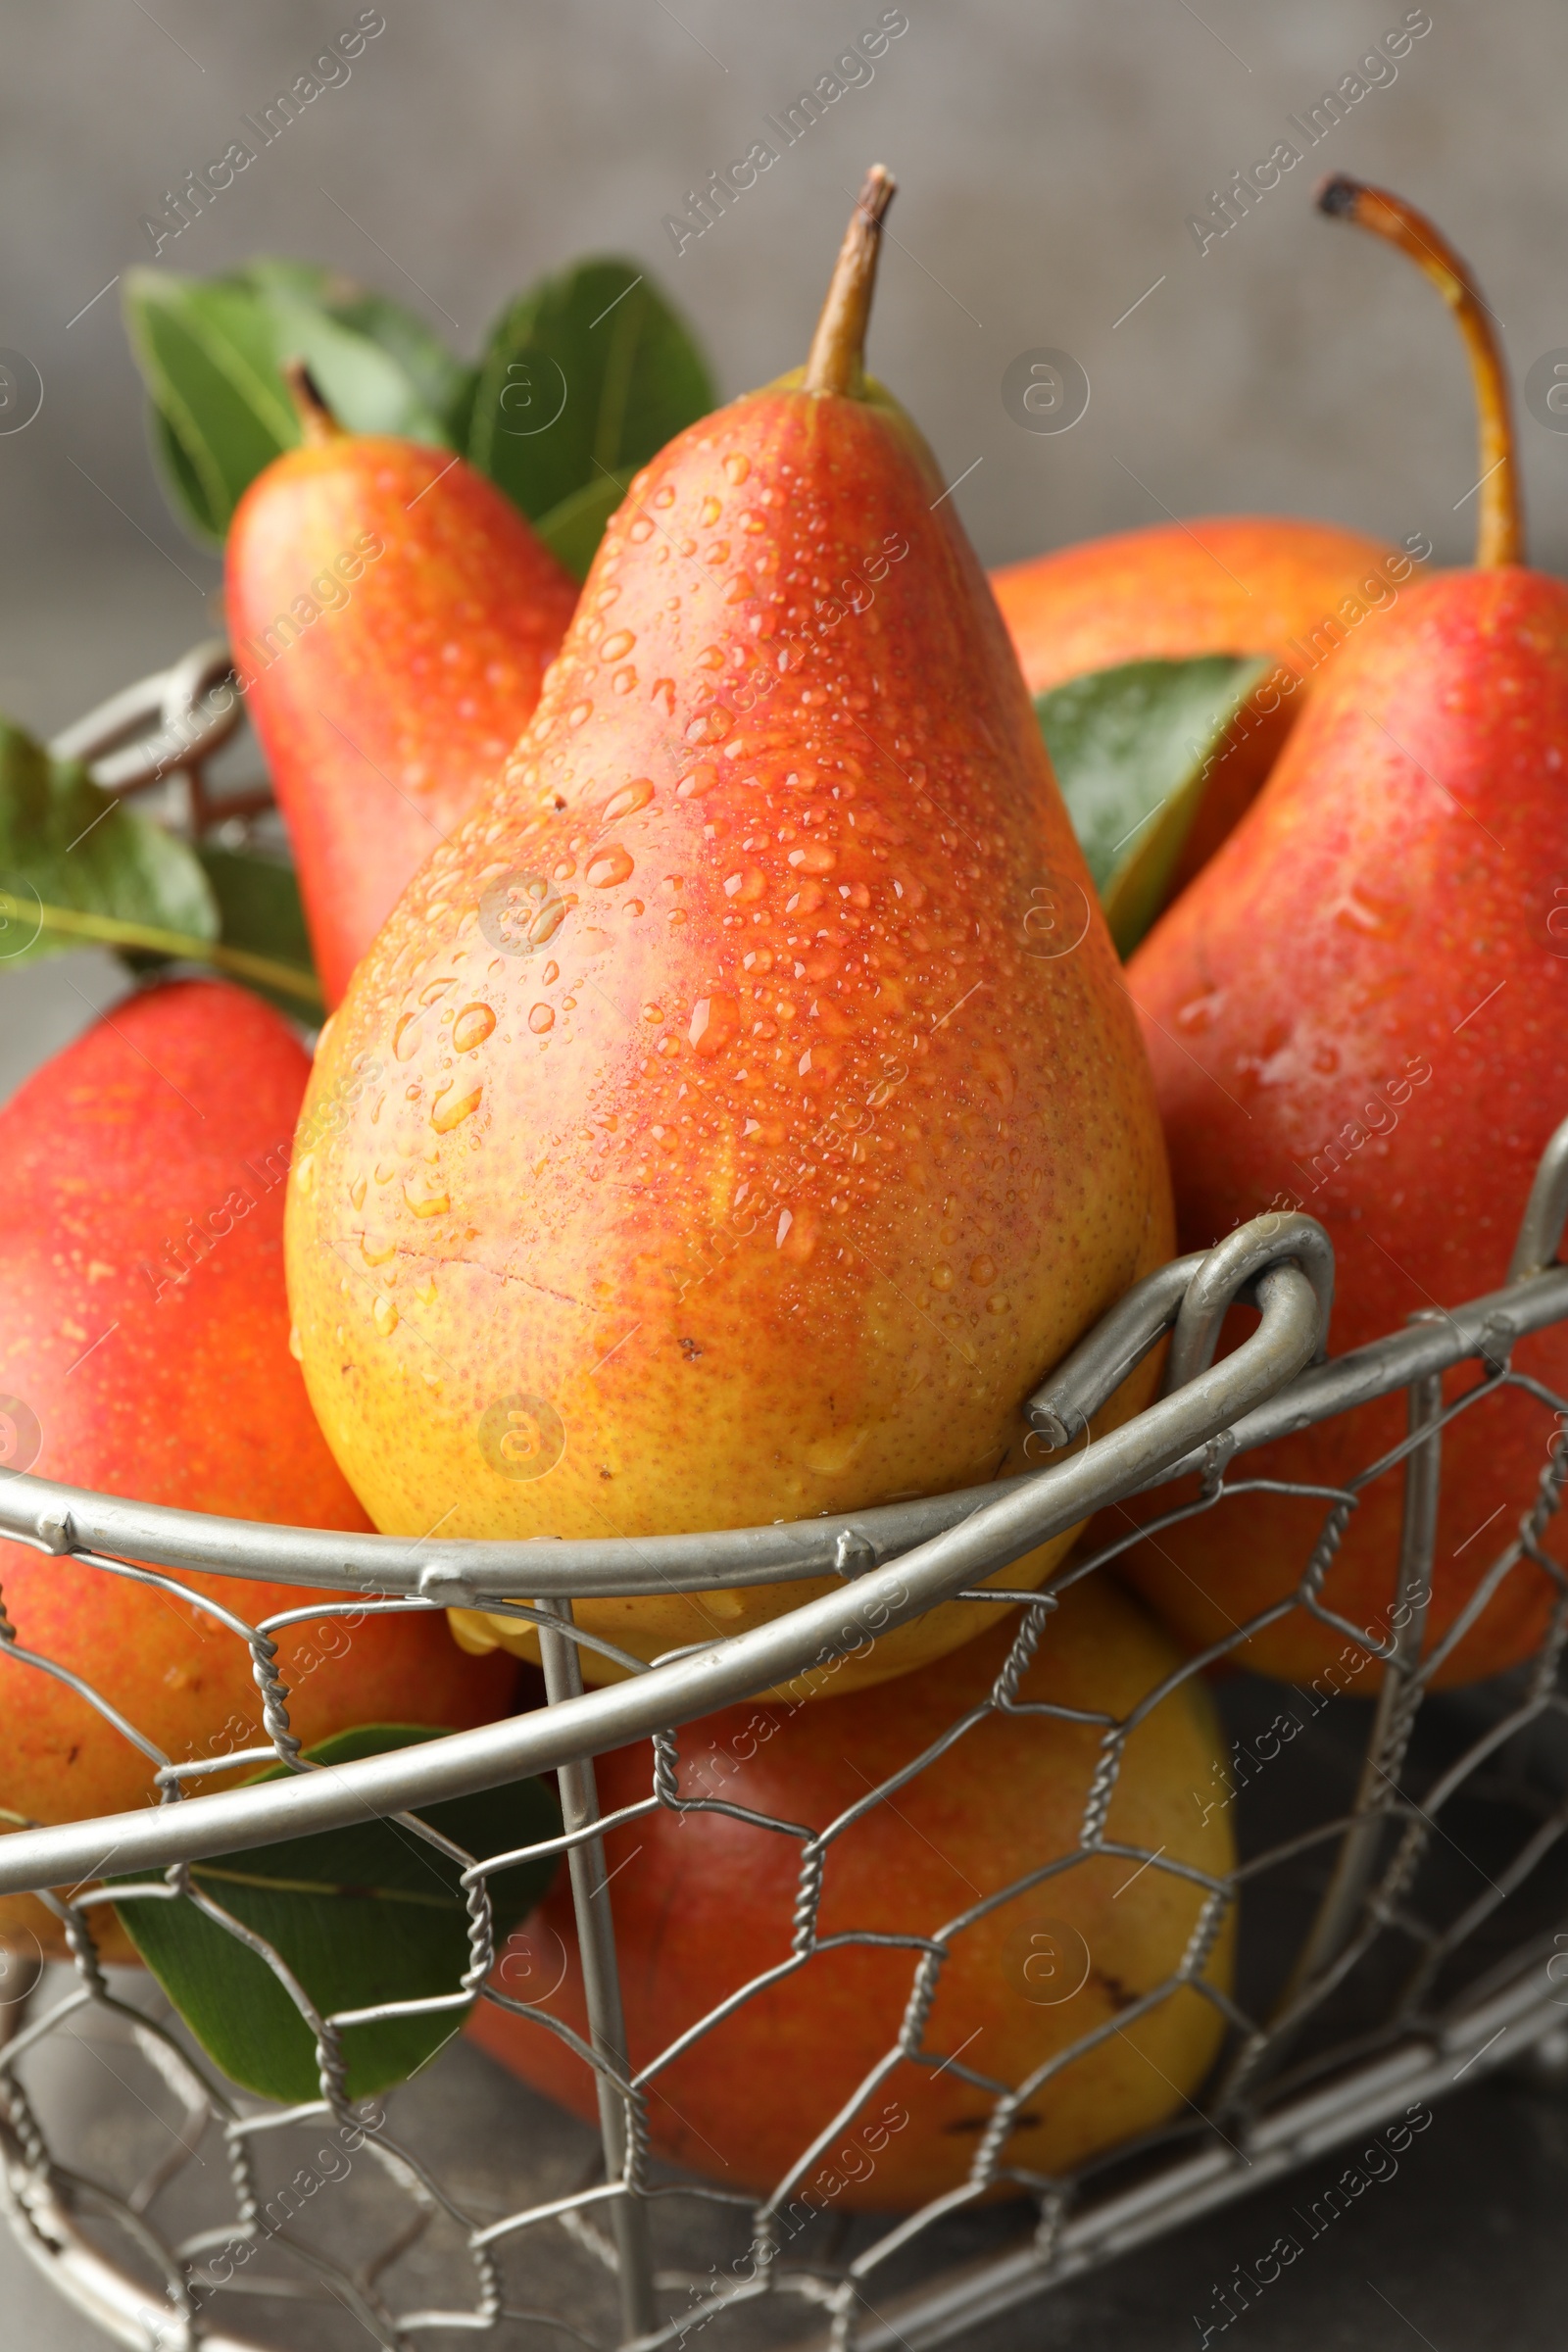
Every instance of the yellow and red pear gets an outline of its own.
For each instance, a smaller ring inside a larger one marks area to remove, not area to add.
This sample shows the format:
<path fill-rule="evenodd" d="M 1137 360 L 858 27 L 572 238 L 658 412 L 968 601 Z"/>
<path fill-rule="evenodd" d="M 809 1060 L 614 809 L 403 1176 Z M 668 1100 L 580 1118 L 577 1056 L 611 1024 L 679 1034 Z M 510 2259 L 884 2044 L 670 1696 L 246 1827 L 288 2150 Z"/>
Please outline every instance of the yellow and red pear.
<path fill-rule="evenodd" d="M 1397 583 L 1411 574 L 1411 558 L 1345 526 L 1288 516 L 1242 514 L 1199 517 L 1106 535 L 999 568 L 990 578 L 1031 694 L 1041 695 L 1087 672 L 1137 661 L 1191 659 L 1213 654 L 1269 654 L 1306 688 L 1372 610 L 1394 602 Z"/>
<path fill-rule="evenodd" d="M 298 1154 L 288 1204 L 289 1286 L 310 1395 L 340 1464 L 381 1528 L 449 1537 L 632 1536 L 790 1520 L 1021 1470 L 1027 1391 L 1130 1284 L 1169 1254 L 1168 1180 L 1138 1026 L 994 602 L 923 440 L 860 364 L 887 175 L 874 172 L 855 213 L 807 368 L 688 428 L 638 478 L 600 547 L 573 627 L 509 768 L 418 876 L 363 964 L 318 1054 L 312 1102 L 374 1059 L 385 1071 L 332 1137 Z M 645 1658 L 774 1616 L 819 1585 L 579 1604 L 580 1623 Z M 879 1679 L 964 1640 L 986 1621 L 983 1604 L 952 1604 L 836 1679 Z M 469 1640 L 516 1636 L 514 1622 L 467 1618 Z M 1152 1367 L 1122 1392 L 1119 1414 L 1148 1396 Z M 1060 1544 L 1007 1574 L 1043 1576 Z"/>
<path fill-rule="evenodd" d="M 1197 517 L 1103 536 L 1001 568 L 990 579 L 1031 695 L 1042 696 L 1081 675 L 1132 662 L 1190 660 L 1210 655 L 1267 655 L 1275 665 L 1251 693 L 1215 768 L 1171 877 L 1170 897 L 1185 889 L 1250 807 L 1342 647 L 1394 605 L 1416 568 L 1411 555 L 1341 526 L 1298 517 L 1245 514 Z"/>
<path fill-rule="evenodd" d="M 1338 1253 L 1337 1353 L 1502 1286 L 1536 1162 L 1568 1108 L 1568 966 L 1554 929 L 1568 796 L 1568 586 L 1524 564 L 1505 373 L 1491 319 L 1465 267 L 1433 224 L 1396 197 L 1343 178 L 1326 183 L 1319 203 L 1398 245 L 1434 278 L 1466 332 L 1482 418 L 1477 564 L 1425 579 L 1342 655 L 1247 820 L 1132 958 L 1128 981 L 1143 1013 L 1172 1157 L 1183 1248 L 1204 1247 L 1240 1221 L 1288 1200 L 1323 1220 Z M 1502 1557 L 1536 1496 L 1555 1425 L 1548 1409 L 1513 1389 L 1470 1409 L 1446 1428 L 1428 1636 L 1435 1682 L 1459 1683 L 1514 1666 L 1539 1644 L 1558 1596 L 1557 1580 L 1530 1556 Z M 1221 1639 L 1298 1585 L 1328 1506 L 1319 1494 L 1252 1493 L 1162 1532 L 1127 1563 L 1140 1588 L 1195 1646 Z M 1387 1640 L 1398 1549 L 1402 1475 L 1396 1467 L 1362 1492 L 1321 1587 L 1320 1604 Z M 1340 1490 L 1405 1435 L 1405 1401 L 1396 1396 L 1264 1449 L 1239 1465 L 1240 1476 Z M 1343 1633 L 1299 1607 L 1251 1638 L 1240 1655 L 1255 1669 L 1305 1682 L 1343 1652 Z M 1559 1395 L 1568 1384 L 1568 1336 L 1560 1326 L 1520 1345 L 1516 1364 Z M 1474 1365 L 1447 1380 L 1449 1401 L 1477 1379 Z M 1562 1558 L 1556 1523 L 1544 1540 Z"/>
<path fill-rule="evenodd" d="M 300 419 L 301 445 L 272 461 L 244 493 L 227 538 L 225 599 L 237 668 L 290 835 L 314 954 L 328 1006 L 339 1002 L 351 971 L 428 852 L 448 836 L 488 774 L 495 773 L 534 710 L 545 669 L 561 643 L 575 603 L 575 584 L 509 500 L 459 457 L 407 439 L 347 433 L 333 418 L 302 366 L 286 371 Z"/>
<path fill-rule="evenodd" d="M 749 1983 L 760 1988 L 646 2080 L 649 2137 L 656 2153 L 730 2188 L 769 2194 L 895 2051 L 926 1938 L 948 1943 L 915 2061 L 900 2058 L 798 2184 L 800 2195 L 852 2210 L 905 2210 L 965 2183 L 998 2099 L 971 2077 L 1018 2087 L 1076 2042 L 1088 2045 L 1021 2101 L 990 2195 L 1020 2193 L 1018 2175 L 1058 2176 L 1171 2117 L 1199 2088 L 1222 2038 L 1235 1956 L 1235 1907 L 1209 1942 L 1208 1888 L 1235 1869 L 1233 1824 L 1216 1796 L 1225 1749 L 1207 1689 L 1190 1678 L 1135 1725 L 1121 1753 L 1103 1833 L 1113 1852 L 1091 1855 L 1082 1844 L 1088 1790 L 1106 1761 L 1104 1720 L 1128 1718 L 1178 1664 L 1170 1644 L 1138 1603 L 1102 1573 L 1067 1588 L 1018 1687 L 1026 1714 L 986 1713 L 931 1765 L 895 1784 L 971 1709 L 984 1710 L 1017 1627 L 994 1625 L 960 1654 L 878 1690 L 797 1709 L 746 1703 L 686 1726 L 679 1735 L 681 1811 L 662 1804 L 607 1837 L 630 2063 L 640 2072 Z M 581 2036 L 587 2028 L 569 1890 L 564 1874 L 502 1966 L 501 1983 Z M 528 2084 L 592 2120 L 592 2074 L 550 2026 L 480 2001 L 468 2033 Z M 810 1957 L 787 1968 L 801 1923 L 803 1844 L 758 1817 L 842 1832 L 827 1843 Z M 653 1750 L 646 1742 L 597 1759 L 600 1801 L 607 1815 L 647 1801 Z M 1204 1989 L 1177 1975 L 1196 1949 Z M 894 1783 L 898 1793 L 865 1807 L 871 1791 Z"/>
<path fill-rule="evenodd" d="M 99 1493 L 233 1518 L 361 1531 L 366 1519 L 318 1431 L 289 1345 L 281 1245 L 287 1153 L 310 1065 L 288 1025 L 256 998 L 224 983 L 179 981 L 138 993 L 31 1074 L 0 1113 L 0 1273 L 7 1393 L 0 1399 L 0 1476 L 21 1470 Z M 311 1603 L 302 1587 L 172 1571 L 191 1599 L 9 1541 L 0 1543 L 0 1592 L 9 1632 L 0 1648 L 0 1827 L 108 1815 L 158 1800 L 154 1758 L 48 1665 L 74 1675 L 174 1762 L 209 1761 L 268 1743 L 249 1647 L 196 1604 L 201 1597 L 251 1622 Z M 371 1721 L 466 1726 L 507 1710 L 513 1677 L 459 1651 L 439 1617 L 366 1611 L 291 1624 L 275 1636 L 292 1727 L 304 1744 Z M 31 1895 L 0 1900 L 0 1938 L 62 1953 L 58 1923 Z M 125 1939 L 102 1906 L 92 1913 L 110 1957 L 126 1956 Z"/>

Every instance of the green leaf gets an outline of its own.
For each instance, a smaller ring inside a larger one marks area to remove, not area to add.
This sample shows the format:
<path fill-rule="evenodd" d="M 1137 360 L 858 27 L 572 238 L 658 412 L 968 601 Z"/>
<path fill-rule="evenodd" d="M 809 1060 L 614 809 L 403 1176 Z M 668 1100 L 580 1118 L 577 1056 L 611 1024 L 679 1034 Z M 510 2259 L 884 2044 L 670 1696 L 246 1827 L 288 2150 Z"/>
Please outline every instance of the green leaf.
<path fill-rule="evenodd" d="M 362 284 L 331 267 L 281 257 L 257 256 L 233 273 L 232 282 L 245 285 L 260 295 L 309 305 L 374 343 L 396 361 L 428 410 L 439 414 L 461 398 L 470 381 L 474 370 L 453 355 L 437 333 L 404 305 Z"/>
<path fill-rule="evenodd" d="M 1229 748 L 1248 698 L 1271 665 L 1264 658 L 1214 656 L 1185 661 L 1156 660 L 1123 664 L 1080 677 L 1036 698 L 1036 715 L 1119 953 L 1128 956 L 1164 906 L 1181 854 L 1218 761 Z"/>
<path fill-rule="evenodd" d="M 296 1838 L 190 1865 L 195 1886 L 273 1945 L 321 2015 L 457 1992 L 469 1960 L 466 1908 L 456 1864 L 400 1824 L 369 1818 L 352 1828 Z M 296 2005 L 268 1963 L 186 1898 L 142 1898 L 116 1905 L 118 1914 L 147 1965 L 204 2048 L 235 2083 L 290 2104 L 319 2096 L 314 2038 Z M 560 1807 L 544 1783 L 529 1781 L 426 1807 L 419 1818 L 479 1859 L 560 1835 Z M 462 2029 L 466 2005 L 344 2028 L 341 2038 L 350 2098 L 363 2098 L 408 2078 Z M 497 1945 L 539 1901 L 555 1873 L 557 1856 L 498 1872 L 489 1882 Z M 345 1732 L 306 1751 L 310 1760 L 328 1766 L 441 1737 L 426 1728 L 380 1725 Z M 276 1766 L 257 1778 L 279 1778 Z"/>
<path fill-rule="evenodd" d="M 394 361 L 427 413 L 441 422 L 444 438 L 457 447 L 465 440 L 476 369 L 457 358 L 425 320 L 397 301 L 366 287 L 331 267 L 280 257 L 253 258 L 228 279 L 212 282 L 236 284 L 277 304 L 310 307 L 373 344 Z"/>
<path fill-rule="evenodd" d="M 630 469 L 598 477 L 567 497 L 538 520 L 534 528 L 579 584 L 587 573 L 610 517 L 623 500 L 632 475 Z"/>
<path fill-rule="evenodd" d="M 480 368 L 468 443 L 468 456 L 536 522 L 608 473 L 629 474 L 714 404 L 715 392 L 705 361 L 691 333 L 661 292 L 628 260 L 590 260 L 537 285 L 514 302 L 495 324 Z"/>
<path fill-rule="evenodd" d="M 209 539 L 225 531 L 234 506 L 252 477 L 299 436 L 285 389 L 277 372 L 271 322 L 266 306 L 249 291 L 219 282 L 209 286 L 145 268 L 125 273 L 124 312 L 131 347 L 163 429 L 154 442 L 166 462 L 166 488 L 196 534 Z M 184 485 L 193 476 L 200 499 L 187 498 Z M 167 462 L 171 442 L 178 450 L 178 466 Z"/>
<path fill-rule="evenodd" d="M 202 539 L 221 543 L 225 529 L 212 504 L 213 483 L 202 476 L 165 416 L 157 408 L 149 408 L 149 424 L 156 466 L 172 509 Z"/>
<path fill-rule="evenodd" d="M 429 415 L 439 422 L 444 439 L 456 448 L 466 440 L 477 370 L 455 357 L 416 315 L 386 297 L 364 291 L 353 298 L 330 305 L 330 316 L 341 325 L 373 342 L 398 364 Z"/>
<path fill-rule="evenodd" d="M 94 918 L 188 939 L 198 954 L 219 937 L 219 911 L 210 884 L 191 849 L 98 788 L 78 763 L 55 760 L 22 730 L 0 719 L 0 970 L 79 945 Z"/>
<path fill-rule="evenodd" d="M 249 289 L 265 295 L 279 295 L 331 311 L 365 293 L 359 283 L 332 266 L 309 262 L 290 257 L 258 255 L 235 270 L 206 282 Z"/>
<path fill-rule="evenodd" d="M 438 363 L 439 345 L 408 315 L 306 266 L 270 263 L 231 276 L 203 281 L 145 268 L 126 272 L 123 300 L 127 331 L 155 412 L 154 444 L 172 504 L 198 537 L 220 540 L 244 488 L 273 458 L 299 441 L 298 426 L 279 368 L 290 357 L 304 358 L 340 421 L 352 431 L 396 434 L 447 447 L 440 402 L 461 408 L 466 393 L 459 362 Z M 344 317 L 323 306 L 330 296 Z"/>
<path fill-rule="evenodd" d="M 450 441 L 456 449 L 466 452 L 471 438 L 473 413 L 479 385 L 479 368 L 473 368 L 465 370 L 463 385 L 445 413 Z"/>
<path fill-rule="evenodd" d="M 220 919 L 220 937 L 225 949 L 245 951 L 296 969 L 303 982 L 317 979 L 295 869 L 277 858 L 200 843 L 195 852 L 214 894 Z M 286 990 L 253 980 L 256 990 L 280 1009 L 300 1018 L 303 1008 L 300 990 Z"/>
<path fill-rule="evenodd" d="M 198 539 L 220 543 L 248 482 L 299 435 L 279 367 L 288 357 L 303 357 L 338 418 L 352 431 L 388 433 L 465 450 L 542 529 L 580 578 L 634 469 L 714 404 L 714 388 L 696 341 L 664 298 L 628 261 L 588 261 L 535 286 L 503 314 L 478 369 L 466 365 L 413 311 L 320 265 L 264 256 L 225 275 L 203 280 L 146 268 L 126 272 L 124 297 L 127 331 L 151 400 L 153 447 L 171 503 Z"/>

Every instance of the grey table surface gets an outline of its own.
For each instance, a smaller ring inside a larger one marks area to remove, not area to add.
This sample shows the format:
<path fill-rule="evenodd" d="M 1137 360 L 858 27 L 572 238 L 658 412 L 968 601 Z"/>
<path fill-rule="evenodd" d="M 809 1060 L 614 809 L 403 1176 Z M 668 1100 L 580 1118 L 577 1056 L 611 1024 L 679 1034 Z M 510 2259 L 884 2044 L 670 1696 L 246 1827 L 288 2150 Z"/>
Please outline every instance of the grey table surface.
<path fill-rule="evenodd" d="M 975 2352 L 1191 2352 L 1214 2321 L 1215 2299 L 1239 2264 L 1250 2270 L 1282 2232 L 1294 2235 L 1303 2252 L 1229 2329 L 1260 2352 L 1391 2352 L 1426 2344 L 1430 2352 L 1558 2352 L 1564 2340 L 1564 2291 L 1568 2281 L 1568 2099 L 1499 2078 L 1437 2104 L 1433 2123 L 1397 2167 L 1314 2239 L 1301 2216 L 1353 2152 L 1322 2158 L 1298 2176 L 963 2336 Z M 559 2192 L 592 2154 L 590 2134 L 515 2083 L 466 2043 L 391 2102 L 393 2129 L 406 2132 L 474 2212 L 498 2217 L 548 2160 Z M 90 2022 L 69 2053 L 69 2104 L 78 2111 L 73 2146 L 109 2155 L 135 2130 L 155 2145 L 153 2128 L 129 2099 L 124 2054 L 101 2045 Z M 0 2231 L 0 2343 L 33 2352 L 93 2352 L 105 2340 L 64 2304 L 24 2254 Z M 291 2313 L 272 2304 L 223 2311 L 228 2323 L 286 2352 L 337 2352 L 368 2338 L 340 2308 Z M 529 2248 L 529 2300 L 570 2309 L 586 2292 L 603 2310 L 574 2305 L 583 2324 L 609 2324 L 609 2280 L 585 2283 L 582 2262 L 552 2232 Z M 788 2343 L 784 2328 L 711 2331 L 714 2348 Z M 424 2337 L 435 2345 L 480 2340 L 510 2347 L 564 2339 L 517 2328 L 495 2338 Z"/>

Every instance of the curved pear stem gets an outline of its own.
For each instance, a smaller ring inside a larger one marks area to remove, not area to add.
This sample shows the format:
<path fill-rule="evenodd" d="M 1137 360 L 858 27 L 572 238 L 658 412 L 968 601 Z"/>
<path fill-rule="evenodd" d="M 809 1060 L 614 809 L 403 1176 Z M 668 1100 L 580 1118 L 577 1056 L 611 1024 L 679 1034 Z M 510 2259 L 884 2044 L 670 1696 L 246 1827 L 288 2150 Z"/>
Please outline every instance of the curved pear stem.
<path fill-rule="evenodd" d="M 1506 368 L 1493 314 L 1484 303 L 1467 265 L 1426 216 L 1395 194 L 1339 173 L 1324 179 L 1315 194 L 1316 205 L 1326 216 L 1347 218 L 1401 250 L 1421 268 L 1454 313 L 1466 342 L 1476 396 L 1480 432 L 1480 466 L 1476 564 L 1484 568 L 1524 563 L 1525 557 L 1514 429 Z"/>
<path fill-rule="evenodd" d="M 843 241 L 802 380 L 802 389 L 811 394 L 859 396 L 863 390 L 863 349 L 881 241 L 881 223 L 897 186 L 883 166 L 875 164 L 866 174 Z"/>
<path fill-rule="evenodd" d="M 296 357 L 283 361 L 280 370 L 298 420 L 302 444 L 311 447 L 321 447 L 346 437 L 345 430 L 329 407 L 304 361 Z"/>

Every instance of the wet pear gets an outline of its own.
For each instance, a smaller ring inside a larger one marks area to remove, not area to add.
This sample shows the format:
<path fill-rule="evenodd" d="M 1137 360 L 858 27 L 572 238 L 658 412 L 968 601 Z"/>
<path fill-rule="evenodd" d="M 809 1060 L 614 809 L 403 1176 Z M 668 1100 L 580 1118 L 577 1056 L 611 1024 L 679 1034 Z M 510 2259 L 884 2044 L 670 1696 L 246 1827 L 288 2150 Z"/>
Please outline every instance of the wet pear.
<path fill-rule="evenodd" d="M 413 884 L 359 971 L 318 1053 L 312 1102 L 373 1071 L 342 1126 L 296 1155 L 287 1221 L 290 1291 L 308 1387 L 331 1447 L 379 1527 L 417 1536 L 627 1536 L 801 1518 L 1023 1470 L 1026 1393 L 1086 1328 L 1171 1249 L 1168 1176 L 1137 1025 L 995 604 L 924 441 L 860 362 L 888 177 L 873 172 L 856 209 L 807 368 L 691 426 L 642 471 L 605 536 L 565 644 L 507 770 Z M 819 1586 L 581 1603 L 580 1623 L 639 1657 L 742 1631 Z M 983 1604 L 955 1604 L 883 1642 L 832 1686 L 878 1680 L 962 1642 L 991 1620 Z M 476 1644 L 527 1638 L 514 1621 L 467 1616 L 459 1627 Z M 1145 1400 L 1152 1367 L 1121 1393 L 1113 1416 Z M 1006 1571 L 1038 1580 L 1062 1545 Z"/>
<path fill-rule="evenodd" d="M 970 2181 L 999 2100 L 946 2057 L 970 2045 L 970 2064 L 988 2082 L 1018 2087 L 1057 2064 L 1019 2103 L 986 2197 L 1020 2194 L 1017 2175 L 1057 2176 L 1168 2118 L 1199 2090 L 1221 2039 L 1234 1968 L 1236 1907 L 1206 1918 L 1207 1885 L 1235 1870 L 1234 1817 L 1220 1800 L 1226 1745 L 1206 1687 L 1197 1678 L 1175 1688 L 1127 1739 L 1105 1823 L 1115 1856 L 1081 1851 L 1086 1796 L 1105 1752 L 1099 1723 L 992 1714 L 830 1843 L 816 1924 L 821 1943 L 801 1969 L 782 1969 L 800 1921 L 801 1845 L 731 1811 L 657 1808 L 608 1838 L 629 2054 L 639 2071 L 749 1982 L 761 1987 L 651 2078 L 647 2124 L 656 2152 L 699 2175 L 765 2196 L 839 2115 L 842 2130 L 798 2185 L 842 2210 L 905 2211 Z M 1011 1623 L 879 1692 L 794 1709 L 744 1704 L 684 1727 L 678 1740 L 681 1794 L 823 1830 L 888 1783 L 988 1697 L 1017 1628 Z M 1023 1702 L 1127 1717 L 1178 1663 L 1172 1648 L 1137 1603 L 1102 1573 L 1068 1587 L 1019 1688 Z M 586 2030 L 579 1960 L 564 1874 L 502 1963 L 501 1984 L 580 2034 Z M 568 2044 L 535 2018 L 481 2001 L 467 2031 L 503 2065 L 578 2114 L 594 2115 L 592 2076 Z M 914 1938 L 951 1936 L 923 2027 L 921 2060 L 892 2058 L 919 1966 Z M 604 1812 L 638 1805 L 652 1787 L 652 1749 L 640 1741 L 598 1761 Z M 1207 1990 L 1172 1982 L 1196 1947 Z M 1126 1849 L 1157 1857 L 1142 1869 Z"/>
<path fill-rule="evenodd" d="M 287 1024 L 247 991 L 206 980 L 173 982 L 137 993 L 33 1072 L 0 1112 L 0 1271 L 8 1395 L 0 1398 L 0 1476 L 27 1472 L 98 1493 L 251 1520 L 359 1531 L 366 1519 L 318 1432 L 290 1347 L 282 1263 L 282 1211 L 289 1149 L 310 1064 Z M 20 1650 L 75 1674 L 172 1762 L 209 1762 L 269 1744 L 249 1648 L 197 1604 L 202 1598 L 254 1623 L 312 1601 L 304 1588 L 180 1571 L 190 1600 L 18 1543 L 0 1542 L 0 1593 Z M 368 1721 L 465 1726 L 506 1711 L 513 1678 L 458 1651 L 438 1616 L 364 1614 L 300 1620 L 278 1632 L 277 1661 L 293 1730 L 305 1744 Z M 74 1688 L 37 1664 L 0 1662 L 0 1823 L 52 1823 L 122 1812 L 159 1799 L 155 1758 Z M 62 1925 L 35 1897 L 0 1899 L 0 1943 L 67 1956 Z M 108 1958 L 129 1957 L 126 1940 L 102 1905 L 90 1913 Z"/>
<path fill-rule="evenodd" d="M 990 579 L 1030 692 L 1038 698 L 1079 676 L 1135 662 L 1185 661 L 1215 654 L 1267 654 L 1274 663 L 1250 696 L 1243 719 L 1207 790 L 1172 878 L 1171 896 L 1184 889 L 1245 813 L 1343 647 L 1396 603 L 1432 543 L 1417 533 L 1403 547 L 1390 548 L 1345 527 L 1289 516 L 1246 515 L 1196 517 L 1106 535 L 998 569 Z"/>
<path fill-rule="evenodd" d="M 535 708 L 544 671 L 562 641 L 576 600 L 574 583 L 509 500 L 471 466 L 441 450 L 393 436 L 350 434 L 335 421 L 303 366 L 286 370 L 300 420 L 301 444 L 269 464 L 242 497 L 227 539 L 225 596 L 235 662 L 290 834 L 315 956 L 329 1006 L 415 872 L 501 762 Z"/>
<path fill-rule="evenodd" d="M 1557 931 L 1568 750 L 1568 587 L 1525 564 L 1506 377 L 1492 319 L 1465 266 L 1431 221 L 1389 193 L 1339 177 L 1320 190 L 1319 205 L 1402 248 L 1439 285 L 1470 346 L 1482 418 L 1477 564 L 1424 579 L 1337 661 L 1259 800 L 1212 863 L 1149 935 L 1128 969 L 1144 1016 L 1172 1155 L 1183 1247 L 1205 1247 L 1234 1224 L 1287 1201 L 1322 1219 L 1338 1253 L 1337 1353 L 1502 1286 L 1539 1154 L 1568 1109 L 1568 967 Z M 1516 1666 L 1541 1643 L 1558 1603 L 1559 1576 L 1514 1540 L 1555 1445 L 1550 1409 L 1514 1390 L 1460 1415 L 1443 1433 L 1443 1488 L 1425 1632 L 1430 1679 L 1458 1684 Z M 1342 1490 L 1405 1436 L 1406 1402 L 1398 1396 L 1328 1421 L 1248 1458 L 1249 1479 L 1303 1482 L 1318 1493 L 1255 1492 L 1173 1528 L 1129 1557 L 1137 1584 L 1195 1648 L 1224 1638 L 1296 1589 L 1325 1521 L 1323 1491 Z M 1238 1654 L 1253 1669 L 1303 1682 L 1363 1662 L 1327 1611 L 1388 1642 L 1399 1546 L 1402 1472 L 1396 1467 L 1361 1490 L 1322 1582 L 1317 1615 L 1297 1607 L 1260 1629 Z M 1520 1342 L 1513 1365 L 1558 1393 L 1568 1379 L 1568 1345 L 1560 1325 Z M 1478 1378 L 1471 1364 L 1446 1380 L 1449 1402 Z M 1561 1558 L 1560 1519 L 1539 1547 Z"/>

